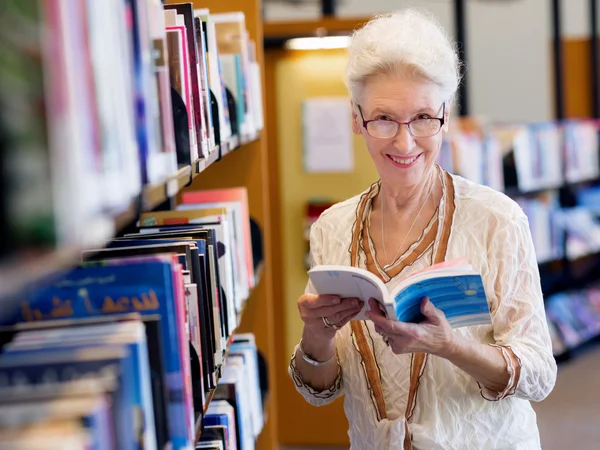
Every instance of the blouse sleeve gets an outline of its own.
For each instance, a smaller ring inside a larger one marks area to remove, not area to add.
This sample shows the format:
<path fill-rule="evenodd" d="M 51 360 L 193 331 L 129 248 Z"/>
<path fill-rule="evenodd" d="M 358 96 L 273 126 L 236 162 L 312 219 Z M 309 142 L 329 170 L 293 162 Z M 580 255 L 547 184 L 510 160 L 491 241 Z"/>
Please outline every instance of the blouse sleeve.
<path fill-rule="evenodd" d="M 504 392 L 497 393 L 482 387 L 482 395 L 489 400 L 499 400 L 510 395 L 533 401 L 541 401 L 549 395 L 555 384 L 557 369 L 547 324 L 538 267 L 527 218 L 520 208 L 512 219 L 499 221 L 491 232 L 488 257 L 489 264 L 487 275 L 492 282 L 493 289 L 488 294 L 491 301 L 490 308 L 492 313 L 493 335 L 496 345 L 506 360 L 510 379 Z"/>
<path fill-rule="evenodd" d="M 293 353 L 288 370 L 289 374 L 294 382 L 297 391 L 311 404 L 317 406 L 322 406 L 331 403 L 339 397 L 343 395 L 343 380 L 341 366 L 339 362 L 339 354 L 336 349 L 336 355 L 338 367 L 338 376 L 331 387 L 319 391 L 314 389 L 303 381 L 302 376 L 296 368 L 295 359 L 296 359 L 297 345 Z M 322 231 L 319 227 L 318 221 L 311 227 L 310 234 L 310 266 L 313 267 L 321 263 L 322 259 Z M 310 282 L 308 282 L 304 293 L 314 293 Z M 336 337 L 336 346 L 337 348 L 337 335 Z"/>

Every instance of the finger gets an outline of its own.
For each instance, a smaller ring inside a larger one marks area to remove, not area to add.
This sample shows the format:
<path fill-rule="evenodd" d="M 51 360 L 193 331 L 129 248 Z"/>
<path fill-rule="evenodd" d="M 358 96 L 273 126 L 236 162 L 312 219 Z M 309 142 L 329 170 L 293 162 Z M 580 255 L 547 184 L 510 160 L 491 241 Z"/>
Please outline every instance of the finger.
<path fill-rule="evenodd" d="M 369 302 L 370 309 L 370 313 L 383 317 L 387 317 L 387 314 L 385 310 L 384 312 L 383 306 L 378 301 L 374 299 L 370 299 Z"/>
<path fill-rule="evenodd" d="M 366 313 L 367 317 L 374 323 L 375 327 L 380 329 L 386 333 L 394 333 L 394 325 L 398 321 L 393 321 L 385 317 L 374 313 L 370 311 Z"/>
<path fill-rule="evenodd" d="M 424 297 L 421 303 L 421 312 L 426 318 L 429 322 L 435 325 L 439 324 L 446 318 L 443 312 L 437 308 L 435 306 L 428 298 L 429 297 Z"/>
<path fill-rule="evenodd" d="M 301 305 L 309 309 L 315 309 L 324 307 L 329 306 L 339 305 L 341 302 L 341 297 L 334 295 L 306 295 L 304 301 Z"/>
<path fill-rule="evenodd" d="M 363 308 L 363 303 L 355 298 L 354 300 L 350 301 L 346 301 L 339 305 L 319 308 L 306 311 L 308 315 L 315 317 L 327 317 L 330 321 L 334 321 L 334 318 L 332 316 L 343 314 L 344 315 L 350 311 L 356 308 Z"/>
<path fill-rule="evenodd" d="M 338 327 L 342 327 L 355 317 L 360 312 L 362 308 L 358 307 L 348 312 L 339 319 L 334 322 Z"/>
<path fill-rule="evenodd" d="M 398 336 L 416 339 L 421 334 L 420 325 L 388 319 L 382 319 L 378 317 L 375 317 L 371 320 L 375 323 L 375 328 L 378 333 L 390 336 Z"/>

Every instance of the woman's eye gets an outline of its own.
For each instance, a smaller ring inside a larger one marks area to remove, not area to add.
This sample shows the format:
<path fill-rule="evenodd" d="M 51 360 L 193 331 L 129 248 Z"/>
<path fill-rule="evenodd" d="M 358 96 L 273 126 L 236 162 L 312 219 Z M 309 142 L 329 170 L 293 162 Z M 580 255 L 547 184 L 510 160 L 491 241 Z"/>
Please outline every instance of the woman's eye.
<path fill-rule="evenodd" d="M 415 119 L 429 119 L 432 117 L 427 114 L 422 114 L 418 115 Z"/>
<path fill-rule="evenodd" d="M 380 115 L 376 117 L 376 121 L 377 120 L 387 121 L 392 120 L 390 116 L 384 115 Z"/>

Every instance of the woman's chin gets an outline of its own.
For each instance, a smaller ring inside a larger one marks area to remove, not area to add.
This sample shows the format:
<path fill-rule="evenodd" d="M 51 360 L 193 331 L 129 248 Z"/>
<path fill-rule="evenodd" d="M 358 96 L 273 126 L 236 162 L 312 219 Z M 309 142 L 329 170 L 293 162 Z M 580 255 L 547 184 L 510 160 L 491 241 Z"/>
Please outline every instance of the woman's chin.
<path fill-rule="evenodd" d="M 393 167 L 391 169 L 388 167 L 382 180 L 387 183 L 398 187 L 413 186 L 424 182 L 426 178 L 424 168 L 422 164 L 418 164 L 409 168 L 401 169 Z"/>

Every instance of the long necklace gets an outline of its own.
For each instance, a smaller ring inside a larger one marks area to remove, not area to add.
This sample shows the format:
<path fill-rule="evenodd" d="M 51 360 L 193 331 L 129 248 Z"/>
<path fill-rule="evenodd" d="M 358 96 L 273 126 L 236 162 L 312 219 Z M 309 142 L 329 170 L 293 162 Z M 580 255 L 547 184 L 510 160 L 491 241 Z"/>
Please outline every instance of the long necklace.
<path fill-rule="evenodd" d="M 410 234 L 424 207 L 428 202 L 430 196 L 433 189 L 433 182 L 430 187 L 426 198 L 418 212 L 402 242 L 393 260 L 384 266 L 386 267 L 393 263 L 398 257 L 403 248 L 407 238 Z M 381 209 L 382 213 L 381 222 L 381 232 L 384 254 L 386 261 L 390 261 L 387 256 L 385 241 L 384 228 L 384 215 L 385 217 L 384 207 L 385 201 L 382 196 L 381 201 Z"/>

